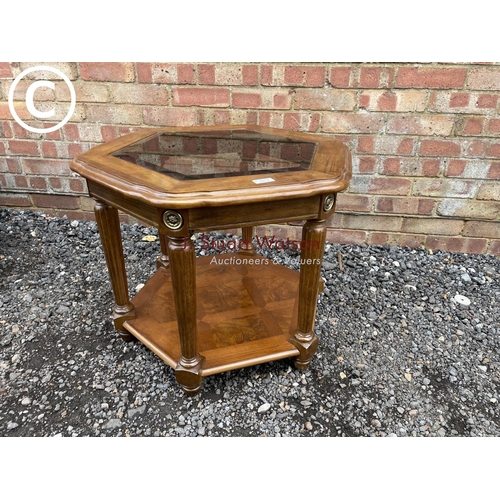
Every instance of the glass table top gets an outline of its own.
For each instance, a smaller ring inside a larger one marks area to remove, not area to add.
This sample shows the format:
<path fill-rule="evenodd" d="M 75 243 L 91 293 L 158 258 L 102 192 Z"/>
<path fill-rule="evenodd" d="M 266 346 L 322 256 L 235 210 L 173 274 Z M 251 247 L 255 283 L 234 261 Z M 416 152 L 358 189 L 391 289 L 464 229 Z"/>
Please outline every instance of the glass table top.
<path fill-rule="evenodd" d="M 237 176 L 305 170 L 309 170 L 316 148 L 316 142 L 300 141 L 276 135 L 258 133 L 248 130 L 235 130 L 171 133 L 159 133 L 114 152 L 113 156 L 151 170 L 182 180 Z"/>

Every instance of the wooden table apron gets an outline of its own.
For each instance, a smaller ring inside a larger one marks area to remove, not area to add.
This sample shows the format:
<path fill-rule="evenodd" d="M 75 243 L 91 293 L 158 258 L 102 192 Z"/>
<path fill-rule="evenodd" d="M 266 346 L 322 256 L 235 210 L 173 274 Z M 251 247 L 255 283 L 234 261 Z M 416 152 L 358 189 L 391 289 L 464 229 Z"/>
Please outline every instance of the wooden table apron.
<path fill-rule="evenodd" d="M 329 192 L 325 189 L 295 194 L 290 198 L 285 196 L 252 198 L 211 200 L 201 204 L 191 203 L 186 205 L 157 201 L 151 202 L 144 196 L 136 196 L 94 176 L 87 176 L 88 194 L 96 200 L 95 213 L 115 300 L 113 311 L 114 325 L 124 340 L 136 337 L 175 370 L 176 379 L 188 396 L 200 392 L 203 376 L 292 356 L 297 369 L 306 369 L 318 347 L 318 339 L 314 332 L 317 297 L 322 288 L 321 266 L 326 234 L 326 219 L 334 213 L 337 192 L 346 186 L 350 177 L 350 155 L 345 151 L 345 169 L 341 183 L 338 175 Z M 129 296 L 118 214 L 119 210 L 158 228 L 161 250 L 157 263 L 157 271 L 132 301 Z M 251 242 L 255 226 L 284 223 L 304 220 L 300 245 L 300 272 L 275 264 L 256 253 Z M 237 253 L 221 254 L 229 264 L 220 266 L 213 263 L 213 256 L 196 258 L 192 233 L 241 228 L 244 243 Z M 86 173 L 72 165 L 84 178 Z"/>

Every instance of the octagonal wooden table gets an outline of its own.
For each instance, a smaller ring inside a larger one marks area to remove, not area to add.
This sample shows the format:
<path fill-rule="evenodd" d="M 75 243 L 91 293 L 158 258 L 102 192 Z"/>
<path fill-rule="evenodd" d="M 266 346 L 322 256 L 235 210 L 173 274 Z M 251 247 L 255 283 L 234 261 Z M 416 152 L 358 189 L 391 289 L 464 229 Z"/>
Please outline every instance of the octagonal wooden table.
<path fill-rule="evenodd" d="M 326 218 L 333 215 L 337 193 L 347 187 L 351 174 L 351 157 L 347 147 L 331 137 L 246 125 L 155 128 L 142 129 L 91 149 L 72 161 L 71 168 L 86 179 L 90 196 L 96 200 L 95 213 L 116 304 L 113 309 L 114 325 L 124 340 L 136 337 L 175 370 L 176 380 L 189 396 L 200 391 L 203 376 L 293 356 L 296 368 L 306 369 L 319 344 L 314 329 L 317 298 L 323 283 L 320 272 L 326 233 Z M 118 209 L 158 228 L 161 247 L 156 272 L 133 299 L 129 298 L 119 223 Z M 256 253 L 252 241 L 254 226 L 305 220 L 300 243 L 300 272 L 278 265 Z M 240 228 L 243 243 L 237 253 L 196 258 L 192 238 L 193 233 Z"/>

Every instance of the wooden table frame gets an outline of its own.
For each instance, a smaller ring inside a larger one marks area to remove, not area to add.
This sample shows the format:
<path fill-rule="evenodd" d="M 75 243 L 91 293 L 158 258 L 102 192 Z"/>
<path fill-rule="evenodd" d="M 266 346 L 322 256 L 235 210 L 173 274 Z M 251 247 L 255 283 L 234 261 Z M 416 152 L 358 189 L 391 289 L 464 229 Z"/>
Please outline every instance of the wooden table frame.
<path fill-rule="evenodd" d="M 314 332 L 317 298 L 322 286 L 321 265 L 326 234 L 326 219 L 334 213 L 337 192 L 347 188 L 351 173 L 351 158 L 348 149 L 339 141 L 326 137 L 254 126 L 216 126 L 144 129 L 91 149 L 74 160 L 71 168 L 86 178 L 90 196 L 96 200 L 95 213 L 115 300 L 113 311 L 114 325 L 125 341 L 135 336 L 175 370 L 176 379 L 187 395 L 198 394 L 204 376 L 282 358 L 293 357 L 297 369 L 306 369 L 318 347 L 318 339 Z M 273 175 L 273 184 L 250 184 L 265 176 L 258 174 L 224 178 L 180 181 L 163 174 L 150 171 L 112 156 L 113 152 L 158 133 L 191 133 L 204 131 L 223 134 L 246 131 L 256 134 L 268 134 L 290 140 L 315 142 L 316 147 L 310 170 L 298 172 L 279 172 Z M 120 210 L 158 228 L 161 250 L 157 263 L 157 272 L 132 301 L 129 296 L 118 214 Z M 255 226 L 284 223 L 305 220 L 302 231 L 300 272 L 276 265 L 257 255 L 251 242 Z M 236 263 L 222 268 L 210 264 L 211 257 L 196 258 L 192 235 L 199 232 L 242 228 L 243 249 L 232 255 Z"/>

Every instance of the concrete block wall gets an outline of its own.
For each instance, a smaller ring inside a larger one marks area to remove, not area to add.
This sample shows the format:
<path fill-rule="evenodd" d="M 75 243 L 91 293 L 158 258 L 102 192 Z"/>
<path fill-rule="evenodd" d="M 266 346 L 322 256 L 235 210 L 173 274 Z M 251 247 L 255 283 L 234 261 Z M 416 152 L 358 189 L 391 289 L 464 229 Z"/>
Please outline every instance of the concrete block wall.
<path fill-rule="evenodd" d="M 86 195 L 85 183 L 68 169 L 72 157 L 93 146 L 144 126 L 246 123 L 332 135 L 348 145 L 353 153 L 353 177 L 349 190 L 339 196 L 337 212 L 329 221 L 328 240 L 332 242 L 400 245 L 472 253 L 500 254 L 500 64 L 478 63 L 128 63 L 46 63 L 67 75 L 76 89 L 76 108 L 69 122 L 57 131 L 46 134 L 28 132 L 13 119 L 7 101 L 8 93 L 14 78 L 24 70 L 43 63 L 0 63 L 0 206 L 39 210 L 51 215 L 66 215 L 71 218 L 92 218 L 93 203 Z M 41 88 L 35 92 L 35 104 L 40 109 L 49 106 L 57 110 L 51 125 L 63 118 L 71 96 L 62 80 L 53 90 Z M 24 79 L 15 87 L 14 104 L 18 115 L 29 124 L 40 125 L 28 112 L 25 102 L 26 89 L 32 82 Z M 43 77 L 32 72 L 31 78 Z"/>

